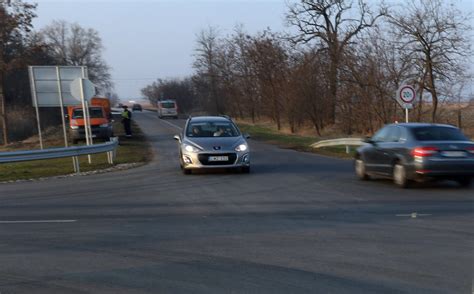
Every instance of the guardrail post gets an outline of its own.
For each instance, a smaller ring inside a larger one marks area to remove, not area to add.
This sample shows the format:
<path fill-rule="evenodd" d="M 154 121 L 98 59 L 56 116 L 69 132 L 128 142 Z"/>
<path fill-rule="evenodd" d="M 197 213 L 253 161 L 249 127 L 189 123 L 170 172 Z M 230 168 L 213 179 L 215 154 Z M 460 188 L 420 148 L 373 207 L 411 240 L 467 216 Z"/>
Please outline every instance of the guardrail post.
<path fill-rule="evenodd" d="M 79 156 L 102 153 L 107 153 L 107 158 L 110 164 L 113 164 L 116 154 L 116 150 L 118 143 L 118 138 L 112 138 L 111 142 L 101 144 L 84 146 L 79 146 L 59 148 L 54 148 L 38 150 L 19 151 L 7 152 L 0 152 L 0 164 L 36 160 L 43 160 L 57 158 L 72 158 L 74 170 L 75 173 L 80 173 L 80 163 Z"/>
<path fill-rule="evenodd" d="M 80 172 L 80 166 L 79 159 L 76 155 L 74 158 L 73 156 L 73 160 L 74 168 L 75 172 L 79 174 Z"/>
<path fill-rule="evenodd" d="M 346 145 L 346 154 L 349 154 L 350 152 L 350 146 L 348 145 Z"/>

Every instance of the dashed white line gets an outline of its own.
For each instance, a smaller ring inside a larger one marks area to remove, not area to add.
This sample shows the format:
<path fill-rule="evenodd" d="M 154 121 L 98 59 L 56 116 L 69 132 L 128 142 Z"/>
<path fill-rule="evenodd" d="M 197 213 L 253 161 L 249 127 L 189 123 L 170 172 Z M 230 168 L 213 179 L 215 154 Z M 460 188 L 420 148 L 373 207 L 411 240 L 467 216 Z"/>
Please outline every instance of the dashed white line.
<path fill-rule="evenodd" d="M 431 214 L 422 214 L 414 212 L 410 214 L 398 214 L 395 216 L 400 217 L 406 217 L 417 218 L 419 216 L 431 216 Z"/>
<path fill-rule="evenodd" d="M 28 223 L 26 224 L 33 223 L 70 223 L 77 222 L 77 220 L 17 220 L 13 221 L 0 221 L 0 224 L 19 224 Z"/>

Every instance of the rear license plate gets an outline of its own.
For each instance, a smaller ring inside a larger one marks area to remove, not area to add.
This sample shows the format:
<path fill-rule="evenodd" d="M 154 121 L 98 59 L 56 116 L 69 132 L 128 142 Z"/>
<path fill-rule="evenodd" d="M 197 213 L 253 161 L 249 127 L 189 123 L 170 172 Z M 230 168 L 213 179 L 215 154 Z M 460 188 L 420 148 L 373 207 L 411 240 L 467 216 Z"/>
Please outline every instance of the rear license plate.
<path fill-rule="evenodd" d="M 440 154 L 445 157 L 466 157 L 467 155 L 467 153 L 463 151 L 444 151 Z"/>
<path fill-rule="evenodd" d="M 228 156 L 209 156 L 208 161 L 212 162 L 221 161 L 228 161 Z"/>

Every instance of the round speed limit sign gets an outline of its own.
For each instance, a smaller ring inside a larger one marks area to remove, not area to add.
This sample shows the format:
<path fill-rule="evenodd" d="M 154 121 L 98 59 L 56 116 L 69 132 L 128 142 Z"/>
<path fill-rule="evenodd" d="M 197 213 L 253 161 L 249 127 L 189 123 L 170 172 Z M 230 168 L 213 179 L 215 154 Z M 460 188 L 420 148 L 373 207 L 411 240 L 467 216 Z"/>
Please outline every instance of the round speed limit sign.
<path fill-rule="evenodd" d="M 398 92 L 398 96 L 401 101 L 405 103 L 410 104 L 415 100 L 416 96 L 416 92 L 414 88 L 412 86 L 408 85 L 404 85 L 402 86 L 401 86 Z"/>

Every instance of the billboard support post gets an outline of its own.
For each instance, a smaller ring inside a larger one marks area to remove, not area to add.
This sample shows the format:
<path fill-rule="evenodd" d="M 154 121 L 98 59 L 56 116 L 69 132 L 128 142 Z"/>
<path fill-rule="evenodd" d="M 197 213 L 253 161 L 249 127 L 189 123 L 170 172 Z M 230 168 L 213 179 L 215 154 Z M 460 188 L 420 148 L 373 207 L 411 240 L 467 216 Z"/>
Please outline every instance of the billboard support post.
<path fill-rule="evenodd" d="M 32 67 L 29 67 L 29 73 L 31 78 L 30 80 L 30 84 L 32 91 L 32 95 L 33 101 L 35 108 L 37 125 L 39 140 L 40 145 L 40 149 L 43 149 L 43 144 L 41 127 L 39 111 L 38 101 L 36 93 L 36 87 L 35 83 L 34 72 Z"/>
<path fill-rule="evenodd" d="M 67 135 L 67 129 L 64 114 L 64 107 L 79 104 L 79 99 L 75 99 L 72 97 L 67 83 L 77 78 L 83 78 L 87 76 L 87 68 L 83 66 L 29 66 L 28 68 L 32 100 L 36 113 L 36 118 L 40 147 L 42 150 L 44 147 L 40 116 L 39 107 L 61 107 L 61 118 L 63 125 L 64 142 L 66 147 L 68 147 Z"/>
<path fill-rule="evenodd" d="M 88 113 L 88 103 L 85 98 L 84 91 L 84 89 L 83 78 L 79 79 L 79 87 L 81 103 L 82 103 L 83 112 L 84 128 L 86 140 L 86 145 L 91 145 L 90 142 L 90 136 L 89 132 L 90 130 L 89 125 L 90 123 Z M 92 163 L 91 156 L 92 155 L 88 155 L 88 161 L 90 165 Z"/>

